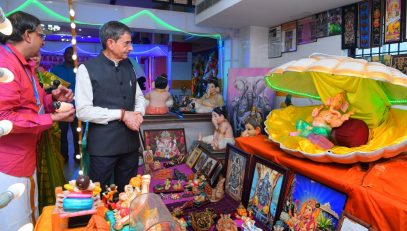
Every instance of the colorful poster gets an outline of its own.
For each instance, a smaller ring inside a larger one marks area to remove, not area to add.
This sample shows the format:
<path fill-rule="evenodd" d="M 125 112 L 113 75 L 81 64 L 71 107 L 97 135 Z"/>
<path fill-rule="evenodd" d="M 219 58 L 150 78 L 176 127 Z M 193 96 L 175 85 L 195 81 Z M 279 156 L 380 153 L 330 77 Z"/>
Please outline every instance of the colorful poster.
<path fill-rule="evenodd" d="M 329 20 L 328 13 L 327 11 L 325 12 L 320 13 L 315 16 L 316 18 L 316 37 L 319 38 L 320 38 L 328 36 L 328 22 Z"/>
<path fill-rule="evenodd" d="M 382 24 L 381 20 L 382 16 L 382 13 L 381 8 L 382 10 L 381 0 L 372 0 L 372 13 L 371 32 L 371 47 L 376 47 L 381 46 L 381 40 Z"/>
<path fill-rule="evenodd" d="M 305 44 L 309 43 L 316 42 L 316 25 L 315 16 L 309 16 L 311 17 L 304 18 L 297 21 L 297 44 Z"/>
<path fill-rule="evenodd" d="M 282 52 L 292 52 L 297 50 L 297 46 L 296 31 L 296 21 L 294 21 L 292 22 L 286 23 L 282 25 Z"/>
<path fill-rule="evenodd" d="M 401 38 L 401 25 L 400 27 L 401 21 L 401 0 L 386 0 L 385 3 L 385 19 L 384 23 L 385 23 L 384 39 L 384 43 L 393 43 L 400 42 Z"/>
<path fill-rule="evenodd" d="M 290 181 L 291 181 L 288 193 L 283 206 L 283 211 L 281 212 L 280 219 L 281 223 L 285 223 L 289 230 L 336 230 L 337 225 L 347 199 L 346 193 L 344 194 L 299 174 L 295 174 Z"/>
<path fill-rule="evenodd" d="M 357 10 L 357 4 L 354 4 L 343 7 L 342 10 L 342 49 L 346 49 L 355 48 L 357 40 L 356 41 L 357 29 L 357 17 L 358 19 Z"/>
<path fill-rule="evenodd" d="M 263 122 L 268 113 L 273 109 L 273 105 L 275 93 L 272 89 L 266 87 L 264 80 L 264 76 L 269 72 L 270 68 L 230 68 L 228 75 L 227 98 L 228 112 L 229 114 L 228 118 L 233 128 L 235 136 L 239 136 L 240 132 L 244 130 L 244 122 L 252 116 L 260 117 Z"/>
<path fill-rule="evenodd" d="M 361 48 L 369 48 L 370 46 L 370 2 L 368 1 L 362 1 L 364 2 L 359 2 L 359 33 L 360 33 L 358 41 L 358 47 Z"/>
<path fill-rule="evenodd" d="M 328 13 L 328 20 L 329 18 L 328 25 L 328 35 L 331 36 L 337 35 L 341 34 L 342 28 L 342 8 L 334 8 L 336 9 L 329 10 Z"/>

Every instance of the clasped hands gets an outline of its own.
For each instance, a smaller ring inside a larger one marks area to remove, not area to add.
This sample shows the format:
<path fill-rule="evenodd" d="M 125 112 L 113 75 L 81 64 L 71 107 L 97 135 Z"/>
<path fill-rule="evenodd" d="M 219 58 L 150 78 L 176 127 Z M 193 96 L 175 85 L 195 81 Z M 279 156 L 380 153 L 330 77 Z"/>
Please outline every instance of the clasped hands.
<path fill-rule="evenodd" d="M 134 131 L 139 131 L 140 126 L 143 121 L 143 118 L 140 112 L 126 111 L 124 113 L 123 121 L 128 128 Z"/>
<path fill-rule="evenodd" d="M 72 90 L 60 85 L 58 88 L 52 91 L 52 96 L 54 100 L 64 102 L 72 102 L 74 97 Z M 74 121 L 75 115 L 75 111 L 74 107 L 70 108 L 70 109 L 58 112 L 51 113 L 51 117 L 53 121 L 70 122 Z"/>

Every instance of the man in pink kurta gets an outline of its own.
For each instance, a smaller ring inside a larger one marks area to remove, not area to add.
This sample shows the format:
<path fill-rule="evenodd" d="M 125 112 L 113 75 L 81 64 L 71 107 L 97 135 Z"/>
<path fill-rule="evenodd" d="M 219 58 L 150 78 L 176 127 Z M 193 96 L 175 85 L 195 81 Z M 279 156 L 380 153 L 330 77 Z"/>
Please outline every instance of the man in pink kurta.
<path fill-rule="evenodd" d="M 0 80 L 0 121 L 9 121 L 13 124 L 10 133 L 0 135 L 0 193 L 6 191 L 10 185 L 17 183 L 25 184 L 25 190 L 21 197 L 14 200 L 0 210 L 0 222 L 1 230 L 17 230 L 26 223 L 34 222 L 36 210 L 35 183 L 36 155 L 36 146 L 42 132 L 52 126 L 53 121 L 73 121 L 75 110 L 71 109 L 65 112 L 54 112 L 52 105 L 52 100 L 65 101 L 73 101 L 73 92 L 64 87 L 58 88 L 48 95 L 43 90 L 34 76 L 34 68 L 28 64 L 29 59 L 39 54 L 40 47 L 44 45 L 44 35 L 38 19 L 32 15 L 22 12 L 14 12 L 9 18 L 14 29 L 10 36 L 0 35 L 0 40 L 7 43 L 0 45 L 0 71 L 1 75 Z M 4 79 L 4 75 L 12 76 Z"/>

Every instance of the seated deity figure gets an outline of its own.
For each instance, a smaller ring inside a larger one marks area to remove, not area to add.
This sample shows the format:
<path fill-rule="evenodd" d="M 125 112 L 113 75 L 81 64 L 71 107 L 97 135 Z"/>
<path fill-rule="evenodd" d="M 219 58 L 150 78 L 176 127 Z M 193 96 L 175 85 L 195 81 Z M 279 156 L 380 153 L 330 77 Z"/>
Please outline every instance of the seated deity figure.
<path fill-rule="evenodd" d="M 235 142 L 233 134 L 233 130 L 230 124 L 226 118 L 227 117 L 226 108 L 225 106 L 220 106 L 222 107 L 217 107 L 213 109 L 212 116 L 212 122 L 215 127 L 215 130 L 213 135 L 205 136 L 206 137 L 202 137 L 198 138 L 205 143 L 211 144 L 212 148 L 216 150 L 224 149 L 228 143 L 234 144 Z"/>
<path fill-rule="evenodd" d="M 146 103 L 147 107 L 146 108 L 146 114 L 165 114 L 169 112 L 168 107 L 171 107 L 173 104 L 173 99 L 168 90 L 168 80 L 166 75 L 164 74 L 163 74 L 155 79 L 155 88 L 145 95 Z"/>
<path fill-rule="evenodd" d="M 195 109 L 197 113 L 211 113 L 214 108 L 219 107 L 224 105 L 224 100 L 219 87 L 218 82 L 216 79 L 212 79 L 210 80 L 209 80 L 207 85 L 206 92 L 202 97 L 197 99 L 193 99 L 193 103 L 195 103 Z"/>

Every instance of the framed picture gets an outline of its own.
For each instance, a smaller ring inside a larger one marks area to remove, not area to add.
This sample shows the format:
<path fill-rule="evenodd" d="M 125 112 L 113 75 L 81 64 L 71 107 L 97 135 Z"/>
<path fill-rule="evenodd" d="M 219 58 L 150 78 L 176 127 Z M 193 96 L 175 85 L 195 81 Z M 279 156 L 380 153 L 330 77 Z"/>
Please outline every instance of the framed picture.
<path fill-rule="evenodd" d="M 187 166 L 192 169 L 198 160 L 202 152 L 199 145 L 198 145 L 194 147 L 193 148 L 191 152 L 187 158 L 186 163 Z"/>
<path fill-rule="evenodd" d="M 401 0 L 385 0 L 384 2 L 385 6 L 384 25 L 384 43 L 387 44 L 392 43 L 396 43 L 401 41 L 401 8 Z"/>
<path fill-rule="evenodd" d="M 315 15 L 316 27 L 316 38 L 320 38 L 327 37 L 328 35 L 328 23 L 329 19 L 328 15 L 328 11 L 324 11 L 326 12 L 319 13 Z"/>
<path fill-rule="evenodd" d="M 338 231 L 346 231 L 350 230 L 355 231 L 367 231 L 371 230 L 371 225 L 370 225 L 363 221 L 351 215 L 345 211 L 343 211 L 342 215 L 338 223 Z"/>
<path fill-rule="evenodd" d="M 382 36 L 382 0 L 372 0 L 371 3 L 371 30 L 371 47 L 377 47 L 381 46 Z"/>
<path fill-rule="evenodd" d="M 252 116 L 252 111 L 254 112 L 256 119 L 263 121 L 273 108 L 273 104 L 276 92 L 272 89 L 266 86 L 264 79 L 264 76 L 271 70 L 268 68 L 230 68 L 228 75 L 227 98 L 227 104 L 228 117 L 233 129 L 235 138 L 236 137 L 240 136 L 241 131 L 245 130 L 245 121 Z"/>
<path fill-rule="evenodd" d="M 279 26 L 275 27 L 269 28 L 269 35 L 268 39 L 269 44 L 268 49 L 268 58 L 272 58 L 281 57 L 282 55 L 282 51 L 281 26 Z"/>
<path fill-rule="evenodd" d="M 407 55 L 397 55 L 392 57 L 392 67 L 399 70 L 405 74 L 407 74 Z"/>
<path fill-rule="evenodd" d="M 247 205 L 248 210 L 253 211 L 253 215 L 256 220 L 271 230 L 273 229 L 273 225 L 282 208 L 282 204 L 284 196 L 284 192 L 287 182 L 287 175 L 288 171 L 287 169 L 272 162 L 257 156 L 254 156 L 251 162 L 251 174 L 249 174 L 250 183 L 246 188 L 250 191 L 247 204 L 243 201 L 244 205 Z"/>
<path fill-rule="evenodd" d="M 226 168 L 225 193 L 236 201 L 240 202 L 244 198 L 243 191 L 249 170 L 250 164 L 250 155 L 239 149 L 234 146 L 228 144 L 227 148 L 226 159 Z"/>
<path fill-rule="evenodd" d="M 405 42 L 407 41 L 407 10 L 407 1 L 401 1 L 402 3 L 401 7 L 402 11 L 401 19 L 402 25 L 402 41 Z"/>
<path fill-rule="evenodd" d="M 323 226 L 323 230 L 336 230 L 340 216 L 345 205 L 347 197 L 345 194 L 313 180 L 300 174 L 290 174 L 288 182 L 288 191 L 285 198 L 282 211 L 278 223 L 285 223 L 285 225 L 290 230 L 299 230 L 303 229 L 314 230 Z"/>
<path fill-rule="evenodd" d="M 168 161 L 173 158 L 176 158 L 182 155 L 186 156 L 187 152 L 186 144 L 185 133 L 183 128 L 179 128 L 175 129 L 164 129 L 144 130 L 145 147 L 149 146 L 152 151 L 154 155 L 154 160 L 164 161 Z"/>
<path fill-rule="evenodd" d="M 342 8 L 339 7 L 339 8 L 332 9 L 328 11 L 328 36 L 340 35 L 342 31 Z"/>
<path fill-rule="evenodd" d="M 311 16 L 298 20 L 297 23 L 297 44 L 305 44 L 309 43 L 316 42 L 316 23 L 315 16 Z"/>
<path fill-rule="evenodd" d="M 357 42 L 357 32 L 358 6 L 357 4 L 351 4 L 353 5 L 344 6 L 342 9 L 342 35 L 341 33 L 342 41 L 342 49 L 345 49 L 356 48 Z"/>
<path fill-rule="evenodd" d="M 208 155 L 208 157 L 202 167 L 201 172 L 207 176 L 209 180 L 209 178 L 211 175 L 216 166 L 217 162 L 217 160 Z"/>
<path fill-rule="evenodd" d="M 296 28 L 297 22 L 295 21 L 287 23 L 281 25 L 282 33 L 281 37 L 282 39 L 282 52 L 293 52 L 297 50 L 297 42 L 296 35 L 297 37 Z"/>
<path fill-rule="evenodd" d="M 215 186 L 222 172 L 224 165 L 222 163 L 218 163 L 218 164 L 214 171 L 213 172 L 213 173 L 210 179 L 210 182 L 209 182 L 212 187 L 216 187 Z"/>
<path fill-rule="evenodd" d="M 206 162 L 206 161 L 208 158 L 208 157 L 207 153 L 206 153 L 202 151 L 202 152 L 198 160 L 195 165 L 194 170 L 196 171 L 200 171 L 203 167 Z"/>
<path fill-rule="evenodd" d="M 359 32 L 360 34 L 358 40 L 358 47 L 361 48 L 369 48 L 371 43 L 370 42 L 371 36 L 370 29 L 371 24 L 370 19 L 371 21 L 371 16 L 370 11 L 371 13 L 370 1 L 363 1 L 358 3 L 359 11 Z"/>

